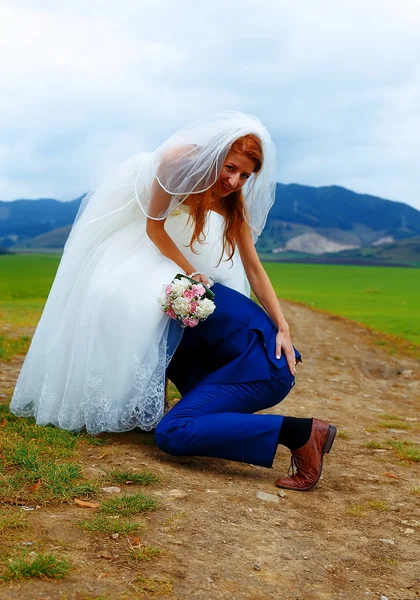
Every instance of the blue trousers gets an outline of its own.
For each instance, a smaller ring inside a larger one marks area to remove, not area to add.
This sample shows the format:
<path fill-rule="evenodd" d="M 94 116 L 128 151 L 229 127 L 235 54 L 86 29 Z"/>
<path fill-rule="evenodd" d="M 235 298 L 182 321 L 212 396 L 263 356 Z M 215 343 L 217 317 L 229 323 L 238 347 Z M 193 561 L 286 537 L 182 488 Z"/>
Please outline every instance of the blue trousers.
<path fill-rule="evenodd" d="M 284 416 L 267 414 L 252 414 L 258 411 L 274 406 L 283 400 L 293 386 L 295 381 L 285 364 L 281 369 L 270 366 L 271 378 L 267 380 L 232 384 L 199 384 L 189 391 L 160 421 L 155 432 L 155 440 L 159 448 L 171 455 L 180 456 L 200 456 L 215 457 L 244 462 L 271 468 L 276 451 L 278 439 Z M 284 356 L 280 360 L 285 363 Z"/>

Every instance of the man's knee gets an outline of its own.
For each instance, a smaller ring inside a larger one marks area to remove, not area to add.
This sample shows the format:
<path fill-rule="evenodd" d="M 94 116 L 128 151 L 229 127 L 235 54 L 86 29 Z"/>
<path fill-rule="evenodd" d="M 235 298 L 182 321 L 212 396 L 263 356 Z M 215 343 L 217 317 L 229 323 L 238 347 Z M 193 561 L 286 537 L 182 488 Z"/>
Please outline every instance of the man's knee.
<path fill-rule="evenodd" d="M 272 375 L 271 380 L 272 384 L 276 390 L 278 401 L 281 402 L 289 393 L 295 385 L 295 377 L 290 372 L 287 366 L 283 368 L 275 371 L 272 370 Z"/>
<path fill-rule="evenodd" d="M 165 416 L 158 425 L 155 431 L 155 441 L 157 446 L 166 453 L 176 456 L 180 456 L 184 455 L 184 450 L 183 445 L 182 434 L 179 427 L 171 423 Z"/>

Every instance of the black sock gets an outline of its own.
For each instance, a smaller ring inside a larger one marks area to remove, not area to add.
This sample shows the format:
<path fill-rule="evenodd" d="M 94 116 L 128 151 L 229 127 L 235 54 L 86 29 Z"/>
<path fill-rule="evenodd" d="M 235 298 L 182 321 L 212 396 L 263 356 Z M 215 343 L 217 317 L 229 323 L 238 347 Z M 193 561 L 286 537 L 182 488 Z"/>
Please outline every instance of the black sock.
<path fill-rule="evenodd" d="M 306 418 L 284 417 L 278 439 L 278 443 L 287 447 L 292 451 L 293 451 L 302 447 L 306 444 L 310 437 L 312 429 L 312 418 Z"/>

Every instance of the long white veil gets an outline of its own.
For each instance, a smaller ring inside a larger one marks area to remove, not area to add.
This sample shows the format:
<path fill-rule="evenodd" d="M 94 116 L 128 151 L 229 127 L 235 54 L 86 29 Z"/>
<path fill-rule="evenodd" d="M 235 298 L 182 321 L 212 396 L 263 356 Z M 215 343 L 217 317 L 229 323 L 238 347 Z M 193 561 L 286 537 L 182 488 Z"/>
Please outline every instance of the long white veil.
<path fill-rule="evenodd" d="M 35 415 L 38 424 L 52 423 L 64 429 L 77 430 L 86 427 L 90 432 L 125 431 L 138 427 L 147 430 L 153 429 L 163 416 L 164 402 L 165 370 L 179 338 L 176 328 L 169 328 L 169 319 L 160 311 L 156 299 L 162 289 L 180 270 L 178 266 L 159 252 L 146 234 L 146 218 L 165 219 L 190 195 L 202 192 L 215 182 L 231 145 L 237 138 L 250 133 L 258 135 L 262 142 L 264 158 L 262 169 L 257 177 L 252 176 L 244 189 L 246 212 L 255 240 L 261 232 L 274 199 L 275 181 L 275 150 L 267 131 L 257 118 L 237 112 L 229 112 L 209 117 L 174 134 L 154 152 L 139 154 L 127 160 L 110 174 L 98 189 L 84 198 L 69 237 L 48 299 L 18 380 L 10 408 L 17 415 Z M 151 204 L 152 188 L 157 184 L 170 193 L 170 202 L 161 208 Z"/>

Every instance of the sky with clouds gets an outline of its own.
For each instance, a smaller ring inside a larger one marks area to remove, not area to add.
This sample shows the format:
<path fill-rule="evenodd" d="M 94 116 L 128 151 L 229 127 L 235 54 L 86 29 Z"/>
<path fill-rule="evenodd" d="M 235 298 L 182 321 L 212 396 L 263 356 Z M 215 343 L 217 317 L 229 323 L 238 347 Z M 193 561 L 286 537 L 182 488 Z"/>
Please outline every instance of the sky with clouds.
<path fill-rule="evenodd" d="M 318 186 L 336 184 L 357 191 L 405 202 L 420 209 L 420 3 L 416 0 L 233 0 L 68 0 L 0 0 L 0 199 L 51 197 L 63 200 L 74 199 L 96 184 L 112 165 L 134 153 L 153 149 L 176 129 L 201 116 L 223 109 L 236 109 L 257 115 L 270 131 L 278 149 L 278 181 Z"/>

